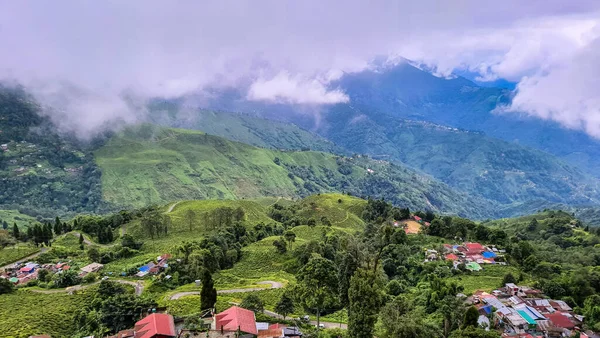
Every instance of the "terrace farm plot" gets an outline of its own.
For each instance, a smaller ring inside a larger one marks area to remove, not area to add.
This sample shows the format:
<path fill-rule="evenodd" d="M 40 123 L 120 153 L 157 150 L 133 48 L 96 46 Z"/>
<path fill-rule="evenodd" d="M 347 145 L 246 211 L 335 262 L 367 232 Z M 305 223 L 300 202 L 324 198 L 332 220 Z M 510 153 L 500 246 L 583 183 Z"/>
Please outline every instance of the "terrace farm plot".
<path fill-rule="evenodd" d="M 71 335 L 74 330 L 72 325 L 76 312 L 89 302 L 93 296 L 95 287 L 92 287 L 72 295 L 64 293 L 44 294 L 22 290 L 9 294 L 0 295 L 0 325 L 3 337 L 25 338 L 34 335 L 40 335 L 45 334 L 55 337 L 67 337 Z"/>

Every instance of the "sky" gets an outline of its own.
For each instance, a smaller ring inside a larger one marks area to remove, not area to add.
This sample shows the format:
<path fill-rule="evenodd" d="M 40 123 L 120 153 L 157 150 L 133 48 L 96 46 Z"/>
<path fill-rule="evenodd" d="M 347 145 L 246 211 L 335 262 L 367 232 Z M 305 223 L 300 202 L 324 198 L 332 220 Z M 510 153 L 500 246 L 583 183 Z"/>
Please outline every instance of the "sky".
<path fill-rule="evenodd" d="M 151 97 L 171 98 L 193 93 L 201 95 L 204 89 L 243 86 L 248 100 L 308 105 L 326 105 L 349 101 L 348 95 L 328 84 L 346 73 L 368 69 L 373 58 L 384 57 L 391 63 L 409 59 L 428 66 L 438 76 L 449 76 L 456 72 L 469 72 L 480 82 L 503 80 L 516 84 L 513 104 L 499 112 L 508 114 L 518 112 L 556 121 L 569 128 L 580 129 L 600 138 L 600 93 L 597 86 L 600 76 L 600 1 L 519 0 L 491 1 L 484 0 L 420 1 L 381 0 L 283 1 L 279 0 L 159 1 L 152 0 L 106 1 L 67 0 L 56 2 L 0 0 L 0 81 L 23 83 L 46 107 L 45 111 L 63 128 L 86 136 L 111 123 L 134 122 L 143 117 L 143 101 Z"/>

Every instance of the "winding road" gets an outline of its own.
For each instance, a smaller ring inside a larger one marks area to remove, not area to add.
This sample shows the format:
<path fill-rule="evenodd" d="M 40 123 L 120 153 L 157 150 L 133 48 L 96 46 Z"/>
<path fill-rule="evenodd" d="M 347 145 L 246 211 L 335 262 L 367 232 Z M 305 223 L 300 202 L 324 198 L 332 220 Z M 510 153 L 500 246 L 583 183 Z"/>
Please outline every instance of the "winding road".
<path fill-rule="evenodd" d="M 65 289 L 48 290 L 32 289 L 28 290 L 28 291 L 45 294 L 51 294 L 69 292 L 69 293 L 81 290 L 98 284 L 102 281 L 98 281 L 90 284 L 81 285 L 77 285 L 65 288 Z M 144 289 L 144 285 L 140 281 L 136 282 L 125 280 L 109 280 L 116 283 L 131 285 L 134 286 L 136 295 L 139 296 L 141 295 Z"/>
<path fill-rule="evenodd" d="M 266 285 L 270 285 L 270 287 L 266 287 L 264 288 L 260 287 L 250 288 L 242 288 L 222 290 L 218 290 L 216 294 L 222 294 L 239 293 L 257 291 L 265 290 L 270 289 L 278 289 L 283 287 L 283 283 L 272 281 L 263 281 L 256 284 Z M 173 300 L 180 299 L 180 298 L 193 295 L 199 295 L 201 291 L 191 291 L 187 292 L 179 292 L 173 295 L 168 299 Z"/>

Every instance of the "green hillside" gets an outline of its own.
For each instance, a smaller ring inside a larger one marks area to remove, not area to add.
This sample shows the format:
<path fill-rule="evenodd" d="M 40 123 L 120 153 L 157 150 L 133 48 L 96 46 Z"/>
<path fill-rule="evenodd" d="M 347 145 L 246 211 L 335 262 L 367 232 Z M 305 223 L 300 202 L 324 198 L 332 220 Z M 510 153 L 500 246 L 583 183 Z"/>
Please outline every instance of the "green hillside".
<path fill-rule="evenodd" d="M 28 214 L 50 217 L 77 212 L 94 212 L 103 210 L 105 206 L 101 199 L 100 174 L 93 160 L 93 156 L 78 142 L 59 134 L 49 120 L 39 115 L 40 108 L 31 97 L 20 88 L 8 88 L 0 86 L 0 159 L 0 209 L 18 210 Z"/>
<path fill-rule="evenodd" d="M 539 204 L 547 206 L 559 203 L 570 205 L 585 205 L 596 204 L 600 199 L 599 181 L 575 167 L 569 165 L 552 155 L 516 144 L 492 138 L 477 132 L 471 132 L 425 122 L 412 121 L 382 116 L 372 117 L 355 110 L 341 110 L 327 116 L 330 126 L 325 133 L 331 140 L 356 152 L 371 154 L 375 158 L 399 161 L 409 166 L 425 172 L 462 191 L 498 202 L 507 210 L 506 215 L 514 215 L 539 210 Z M 534 204 L 538 209 L 531 209 Z"/>
<path fill-rule="evenodd" d="M 314 150 L 342 154 L 345 150 L 316 134 L 300 128 L 293 124 L 259 118 L 244 114 L 188 108 L 176 101 L 160 101 L 156 100 L 149 105 L 151 121 L 157 124 L 179 128 L 198 130 L 213 135 L 224 137 L 231 140 L 265 148 L 296 150 Z"/>
<path fill-rule="evenodd" d="M 320 152 L 306 151 L 281 151 L 259 148 L 194 131 L 160 128 L 149 124 L 125 130 L 112 138 L 102 147 L 95 152 L 96 160 L 102 171 L 103 196 L 109 203 L 132 207 L 138 207 L 150 204 L 163 204 L 170 201 L 196 199 L 238 199 L 271 196 L 292 198 L 305 196 L 320 192 L 343 191 L 362 196 L 383 197 L 392 202 L 415 209 L 431 209 L 437 211 L 484 217 L 493 215 L 493 210 L 487 201 L 472 199 L 451 189 L 435 180 L 399 166 L 383 161 L 376 161 L 360 157 L 348 158 Z"/>

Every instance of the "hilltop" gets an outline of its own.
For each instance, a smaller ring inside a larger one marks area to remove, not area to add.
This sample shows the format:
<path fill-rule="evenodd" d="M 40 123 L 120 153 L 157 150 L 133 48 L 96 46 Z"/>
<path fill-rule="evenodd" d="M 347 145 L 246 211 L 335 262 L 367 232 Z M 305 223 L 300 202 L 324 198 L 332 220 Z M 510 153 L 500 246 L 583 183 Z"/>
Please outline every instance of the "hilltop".
<path fill-rule="evenodd" d="M 167 101 L 154 100 L 148 106 L 150 113 L 150 121 L 156 124 L 170 127 L 197 130 L 213 135 L 259 147 L 266 148 L 292 150 L 310 150 L 344 154 L 345 150 L 317 134 L 310 132 L 291 123 L 271 120 L 245 114 L 199 109 L 190 107 L 182 104 L 176 100 Z"/>

